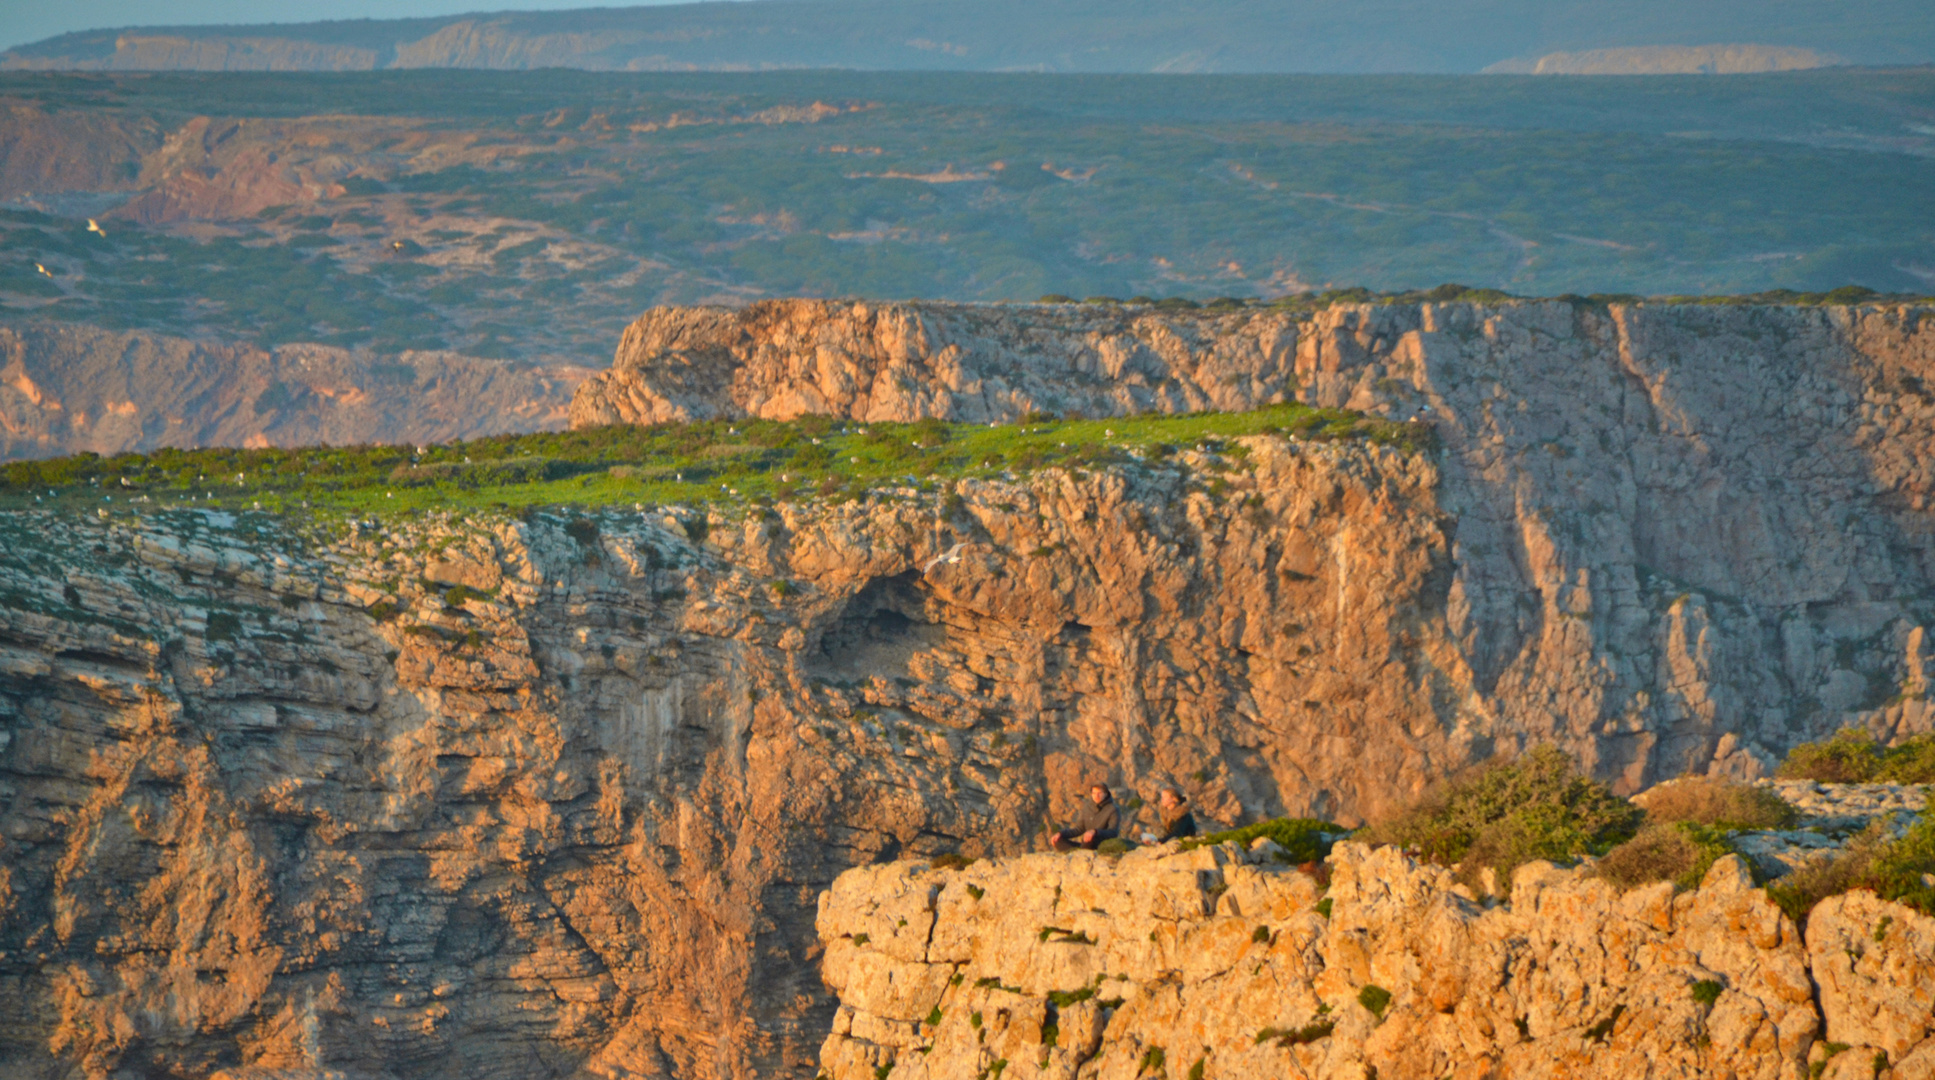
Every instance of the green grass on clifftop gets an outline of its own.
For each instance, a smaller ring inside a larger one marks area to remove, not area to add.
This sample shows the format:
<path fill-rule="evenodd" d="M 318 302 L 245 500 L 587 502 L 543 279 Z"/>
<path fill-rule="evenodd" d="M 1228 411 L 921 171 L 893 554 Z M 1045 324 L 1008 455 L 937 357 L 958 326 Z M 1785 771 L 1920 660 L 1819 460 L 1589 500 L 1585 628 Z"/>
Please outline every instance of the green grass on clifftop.
<path fill-rule="evenodd" d="M 1225 441 L 1241 436 L 1277 433 L 1310 441 L 1366 440 L 1418 451 L 1430 434 L 1422 428 L 1292 403 L 1246 412 L 1081 420 L 1036 416 L 1018 424 L 976 426 L 938 421 L 863 424 L 813 416 L 787 422 L 739 420 L 497 436 L 440 445 L 171 450 L 103 457 L 90 454 L 8 464 L 0 474 L 0 509 L 51 508 L 89 512 L 162 509 L 299 510 L 390 514 L 567 504 L 589 506 L 804 498 L 849 499 L 877 489 L 929 485 L 1057 467 L 1084 469 L 1162 461 L 1187 448 L 1221 449 L 1218 468 L 1237 467 L 1247 450 Z"/>

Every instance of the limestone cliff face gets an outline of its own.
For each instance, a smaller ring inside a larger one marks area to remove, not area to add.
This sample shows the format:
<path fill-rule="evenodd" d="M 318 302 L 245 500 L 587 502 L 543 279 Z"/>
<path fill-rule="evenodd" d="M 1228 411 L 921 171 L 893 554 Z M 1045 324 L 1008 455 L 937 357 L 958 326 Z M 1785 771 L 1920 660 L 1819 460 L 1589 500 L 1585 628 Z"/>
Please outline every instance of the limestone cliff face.
<path fill-rule="evenodd" d="M 197 514 L 79 521 L 21 514 L 0 524 L 0 1016 L 0 1069 L 10 1077 L 245 1076 L 247 1069 L 335 1069 L 350 1077 L 810 1076 L 834 1008 L 817 975 L 815 897 L 847 866 L 946 848 L 1013 853 L 1096 772 L 1130 783 L 1181 777 L 1208 814 L 1356 811 L 1468 760 L 1502 736 L 1482 715 L 1405 728 L 1469 682 L 1443 626 L 1448 554 L 1431 462 L 1388 449 L 1255 439 L 1245 466 L 1188 451 L 1177 466 L 963 484 L 957 498 L 886 492 L 864 503 L 471 522 L 313 538 Z"/>
<path fill-rule="evenodd" d="M 1245 409 L 1280 399 L 1291 388 L 1297 331 L 1295 319 L 1276 313 L 1163 317 L 1085 305 L 1015 307 L 947 304 L 877 304 L 785 299 L 736 308 L 655 307 L 626 329 L 611 369 L 583 385 L 571 407 L 573 426 L 659 422 L 745 415 L 784 419 L 806 414 L 832 414 L 864 420 L 909 420 L 935 416 L 972 422 L 1014 421 L 1037 409 L 1098 415 Z"/>
<path fill-rule="evenodd" d="M 962 390 L 935 389 L 912 360 L 895 371 L 904 400 L 937 411 L 1234 407 L 1284 394 L 1400 414 L 1426 404 L 1443 449 L 1431 455 L 1259 436 L 1232 453 L 1187 449 L 1165 464 L 964 483 L 954 495 L 885 490 L 862 502 L 367 526 L 349 535 L 303 536 L 293 524 L 194 516 L 0 519 L 0 1017 L 0 1073 L 38 1078 L 329 1075 L 358 1078 L 811 1076 L 836 1007 L 820 980 L 815 898 L 847 867 L 946 849 L 1012 855 L 1097 772 L 1138 790 L 1173 779 L 1215 820 L 1295 812 L 1355 821 L 1498 749 L 1554 739 L 1627 788 L 1687 768 L 1749 772 L 1780 748 L 1854 718 L 1891 734 L 1924 726 L 1930 339 L 1917 311 L 1528 306 L 1335 309 L 1310 320 L 1102 324 L 1121 366 L 1066 378 L 1102 352 L 1049 339 L 1001 363 L 958 352 Z M 1808 1015 L 1774 989 L 1774 960 L 1697 959 L 1761 1008 L 1775 1061 L 1792 1062 Z M 1684 913 L 1787 937 L 1744 893 Z M 1404 1045 L 1450 1056 L 1449 1024 L 1420 1015 Z M 1555 982 L 1554 1032 L 1601 1022 Z M 1856 961 L 1834 977 L 1859 995 L 1897 970 Z M 812 369 L 836 391 L 847 355 L 828 348 Z M 1653 1016 L 1692 1023 L 1685 999 L 1662 989 Z M 1872 1045 L 1901 1043 L 1910 1022 L 1890 1012 Z M 1472 929 L 1460 949 L 1504 948 Z"/>
<path fill-rule="evenodd" d="M 1562 871 L 1540 862 L 1517 871 L 1509 905 L 1480 905 L 1441 868 L 1417 865 L 1394 849 L 1342 844 L 1330 861 L 1327 893 L 1311 876 L 1276 861 L 1266 840 L 1264 850 L 1144 848 L 1123 857 L 1036 855 L 942 871 L 920 861 L 849 870 L 819 902 L 825 976 L 842 1001 L 821 1059 L 831 1080 L 946 1080 L 983 1076 L 1127 1080 L 1153 1074 L 1248 1078 L 1402 1076 L 1579 1077 L 1924 1077 L 1935 1074 L 1927 988 L 1935 983 L 1935 920 L 1862 892 L 1823 901 L 1802 933 L 1756 888 L 1737 855 L 1718 861 L 1698 890 L 1676 896 L 1670 882 L 1622 893 L 1583 870 Z"/>
<path fill-rule="evenodd" d="M 1935 601 L 1935 322 L 1925 308 L 1637 306 L 1602 308 L 1553 302 L 1334 307 L 1303 318 L 1258 311 L 1218 314 L 1070 306 L 853 305 L 796 300 L 725 309 L 657 309 L 629 329 L 611 370 L 579 387 L 573 424 L 826 412 L 867 420 L 1012 420 L 1034 410 L 1095 415 L 1249 407 L 1290 398 L 1429 423 L 1443 446 L 1437 504 L 1452 542 L 1444 626 L 1471 681 L 1424 694 L 1425 710 L 1398 723 L 1416 730 L 1479 715 L 1522 738 L 1557 741 L 1626 791 L 1690 769 L 1756 776 L 1789 744 L 1856 721 L 1887 737 L 1931 727 L 1925 635 Z"/>
<path fill-rule="evenodd" d="M 383 356 L 318 345 L 289 345 L 271 349 L 212 343 L 138 331 L 112 331 L 86 326 L 29 322 L 0 329 L 0 460 L 89 452 L 108 454 L 165 447 L 342 445 L 373 442 L 426 442 L 563 427 L 572 390 L 589 372 L 580 368 L 514 369 L 502 363 L 435 351 Z"/>

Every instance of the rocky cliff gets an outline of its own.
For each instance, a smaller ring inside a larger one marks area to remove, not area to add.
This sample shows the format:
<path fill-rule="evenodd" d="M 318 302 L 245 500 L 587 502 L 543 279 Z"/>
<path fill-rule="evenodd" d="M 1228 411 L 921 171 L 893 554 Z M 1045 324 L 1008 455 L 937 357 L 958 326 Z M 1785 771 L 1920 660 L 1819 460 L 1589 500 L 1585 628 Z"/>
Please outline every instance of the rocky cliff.
<path fill-rule="evenodd" d="M 1289 398 L 1428 423 L 1443 447 L 1433 509 L 1446 523 L 1445 601 L 1430 617 L 1457 654 L 1438 668 L 1461 673 L 1426 687 L 1393 672 L 1424 711 L 1394 722 L 1408 731 L 1461 727 L 1469 717 L 1567 747 L 1626 790 L 1690 769 L 1756 775 L 1790 744 L 1844 722 L 1868 723 L 1884 736 L 1929 729 L 1925 635 L 1934 597 L 1935 325 L 1924 308 L 1538 304 L 1333 307 L 1305 315 L 1251 310 L 1221 314 L 1077 305 L 1018 308 L 792 301 L 723 309 L 657 309 L 628 330 L 611 370 L 584 383 L 572 405 L 573 424 L 829 412 L 864 420 L 952 419 L 1011 422 L 1035 410 L 1103 416 L 1153 410 L 1240 409 Z M 1347 561 L 1360 533 L 1325 558 Z"/>
<path fill-rule="evenodd" d="M 1623 893 L 1583 870 L 1534 863 L 1516 873 L 1509 904 L 1479 903 L 1443 869 L 1415 864 L 1395 849 L 1342 844 L 1326 866 L 1328 885 L 1277 860 L 1273 843 L 1258 848 L 1140 849 L 1114 861 L 1087 853 L 977 862 L 957 872 L 909 861 L 848 871 L 819 902 L 825 977 L 842 1002 L 821 1058 L 831 1080 L 994 1077 L 1465 1077 L 1926 1077 L 1935 1074 L 1928 990 L 1935 982 L 1935 920 L 1862 892 L 1833 897 L 1816 906 L 1803 933 L 1756 888 L 1737 855 L 1717 862 L 1697 890 L 1677 895 L 1669 882 Z"/>
<path fill-rule="evenodd" d="M 427 442 L 564 427 L 571 392 L 590 371 L 571 367 L 521 368 L 440 351 L 380 355 L 321 345 L 291 345 L 269 349 L 194 340 L 140 331 L 114 331 L 83 325 L 28 322 L 0 328 L 0 459 L 46 457 L 85 452 L 108 454 L 168 447 L 341 445 L 371 442 Z"/>
<path fill-rule="evenodd" d="M 1628 790 L 1686 769 L 1752 773 L 1785 746 L 1854 719 L 1889 734 L 1925 728 L 1930 333 L 1918 309 L 1601 308 L 1555 303 L 1169 316 L 1031 312 L 807 304 L 685 316 L 687 364 L 653 352 L 581 396 L 746 411 L 743 385 L 794 412 L 810 391 L 851 417 L 863 402 L 989 420 L 1040 409 L 1240 407 L 1285 395 L 1406 415 L 1425 405 L 1440 449 L 1422 454 L 1282 432 L 1122 464 L 879 491 L 860 501 L 487 515 L 464 521 L 324 523 L 176 512 L 84 518 L 17 512 L 0 519 L 0 1012 L 0 1071 L 25 1077 L 482 1077 L 811 1076 L 837 1011 L 819 975 L 861 962 L 815 935 L 816 899 L 848 867 L 944 850 L 1013 855 L 1097 773 L 1139 790 L 1174 780 L 1215 820 L 1299 812 L 1355 822 L 1498 750 L 1554 740 Z M 1758 952 L 1667 962 L 1652 1017 L 1694 1022 L 1676 978 L 1705 970 L 1752 1002 L 1773 1061 L 1793 1063 L 1817 1014 L 1791 998 L 1793 933 L 1730 885 L 1687 904 L 1661 899 L 1645 947 L 1675 957 L 1677 927 L 1724 918 L 1778 939 Z M 1608 996 L 1569 996 L 1566 982 L 1474 986 L 1491 1019 L 1549 989 L 1551 1032 L 1594 1029 L 1640 976 L 1607 971 Z M 814 363 L 759 383 L 734 328 L 764 318 Z M 1458 1022 L 1418 1013 L 1405 1046 L 1450 1060 Z M 878 380 L 847 343 L 889 334 L 906 348 Z M 1009 318 L 1035 320 L 1005 353 L 996 344 Z M 1373 1046 L 1368 1019 L 1339 1017 L 1339 1031 Z M 1472 955 L 1513 939 L 1470 928 Z M 1438 890 L 1445 919 L 1483 922 Z M 1574 907 L 1627 910 L 1588 888 Z"/>
<path fill-rule="evenodd" d="M 811 1073 L 833 1009 L 817 978 L 812 907 L 839 870 L 902 853 L 1020 851 L 1045 813 L 1063 814 L 1087 773 L 1184 778 L 1209 814 L 1356 810 L 1470 758 L 1504 735 L 1479 715 L 1413 732 L 1394 727 L 1463 675 L 1441 621 L 1447 552 L 1430 461 L 1383 448 L 1258 438 L 1238 457 L 1188 451 L 1167 466 L 963 483 L 952 493 L 885 492 L 862 503 L 475 521 L 308 536 L 268 518 L 10 516 L 0 566 L 0 829 L 6 874 L 0 917 L 0 1015 L 0 1061 L 10 1076 L 205 1076 L 220 1069 L 333 1068 L 355 1077 L 758 1076 Z"/>

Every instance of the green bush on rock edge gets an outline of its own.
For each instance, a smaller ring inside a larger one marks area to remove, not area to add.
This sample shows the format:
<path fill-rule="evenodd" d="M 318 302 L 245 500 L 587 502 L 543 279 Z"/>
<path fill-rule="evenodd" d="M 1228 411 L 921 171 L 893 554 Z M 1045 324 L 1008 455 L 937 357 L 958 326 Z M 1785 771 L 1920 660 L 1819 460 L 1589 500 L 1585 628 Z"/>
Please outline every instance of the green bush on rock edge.
<path fill-rule="evenodd" d="M 1460 866 L 1459 879 L 1469 886 L 1478 887 L 1482 869 L 1493 869 L 1501 891 L 1507 889 L 1515 867 L 1534 860 L 1566 861 L 1585 854 L 1600 855 L 1635 835 L 1644 813 L 1603 784 L 1581 775 L 1567 755 L 1553 746 L 1539 746 L 1510 761 L 1488 765 L 1434 789 L 1411 808 L 1364 831 L 1365 840 L 1398 845 L 1436 863 Z"/>
<path fill-rule="evenodd" d="M 1779 768 L 1777 775 L 1783 778 L 1835 783 L 1875 783 L 1935 784 L 1935 735 L 1920 735 L 1909 738 L 1894 746 L 1884 746 L 1865 729 L 1851 726 L 1843 728 L 1829 739 L 1796 745 Z"/>

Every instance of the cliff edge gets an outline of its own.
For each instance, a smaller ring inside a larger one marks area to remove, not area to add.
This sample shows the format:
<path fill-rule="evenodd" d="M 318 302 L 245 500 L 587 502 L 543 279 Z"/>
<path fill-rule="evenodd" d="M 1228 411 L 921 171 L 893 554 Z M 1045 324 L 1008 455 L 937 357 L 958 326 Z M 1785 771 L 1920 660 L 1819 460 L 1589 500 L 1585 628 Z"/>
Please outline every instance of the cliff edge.
<path fill-rule="evenodd" d="M 1533 302 L 1337 306 L 1316 310 L 1179 311 L 1108 305 L 998 306 L 775 301 L 740 308 L 660 308 L 627 330 L 611 369 L 578 387 L 572 424 L 823 413 L 869 422 L 931 417 L 1010 424 L 1036 412 L 1097 416 L 1249 408 L 1289 399 L 1428 424 L 1441 448 L 1433 503 L 1449 544 L 1443 607 L 1428 618 L 1454 642 L 1469 683 L 1436 687 L 1430 712 L 1405 722 L 1433 727 L 1459 715 L 1493 717 L 1533 738 L 1558 742 L 1626 792 L 1688 770 L 1760 776 L 1787 746 L 1847 722 L 1867 725 L 1884 738 L 1931 729 L 1925 628 L 1935 604 L 1935 327 L 1929 308 Z M 1349 560 L 1349 541 L 1323 558 Z M 1279 570 L 1310 572 L 1293 558 Z"/>
<path fill-rule="evenodd" d="M 1625 893 L 1581 870 L 1534 862 L 1515 873 L 1510 903 L 1478 902 L 1442 868 L 1415 863 L 1395 849 L 1341 843 L 1327 864 L 1328 884 L 1279 860 L 1281 849 L 1264 840 L 1255 848 L 1139 849 L 1114 860 L 1093 854 L 1024 856 L 945 870 L 914 860 L 847 871 L 818 902 L 825 977 L 842 1003 L 820 1058 L 830 1080 L 950 1080 L 980 1077 L 1124 1080 L 1153 1075 L 1229 1078 L 1336 1077 L 1927 1077 L 1935 1070 L 1927 987 L 1935 984 L 1935 920 L 1862 892 L 1829 898 L 1813 909 L 1804 935 L 1753 883 L 1738 856 L 1717 861 L 1698 889 L 1678 894 L 1667 881 Z"/>

